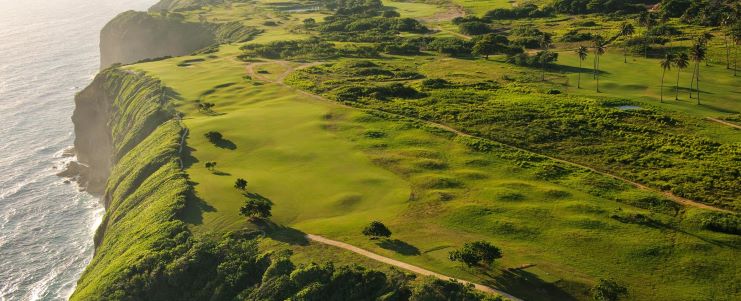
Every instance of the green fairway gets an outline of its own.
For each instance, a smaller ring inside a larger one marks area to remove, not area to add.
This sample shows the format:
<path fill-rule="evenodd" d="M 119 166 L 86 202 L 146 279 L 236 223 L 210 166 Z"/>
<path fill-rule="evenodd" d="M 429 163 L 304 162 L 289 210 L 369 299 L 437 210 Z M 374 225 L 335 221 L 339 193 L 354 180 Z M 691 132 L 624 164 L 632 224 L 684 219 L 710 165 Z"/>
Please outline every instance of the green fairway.
<path fill-rule="evenodd" d="M 409 198 L 409 189 L 403 181 L 389 172 L 375 166 L 348 142 L 340 139 L 324 128 L 326 115 L 335 106 L 308 100 L 284 87 L 276 85 L 253 85 L 241 79 L 244 67 L 228 59 L 214 59 L 186 68 L 173 68 L 173 60 L 143 65 L 137 67 L 157 76 L 183 96 L 184 102 L 199 99 L 216 104 L 214 117 L 196 111 L 191 105 L 183 104 L 180 109 L 186 113 L 185 124 L 190 130 L 188 144 L 196 161 L 188 170 L 199 196 L 211 207 L 202 211 L 202 222 L 198 212 L 193 212 L 196 228 L 226 230 L 240 228 L 247 221 L 238 214 L 244 198 L 232 186 L 237 177 L 248 179 L 250 192 L 262 195 L 275 203 L 275 220 L 280 223 L 291 224 L 312 219 L 342 216 L 355 224 L 367 223 L 374 216 L 385 217 L 397 210 Z M 209 131 L 219 131 L 237 147 L 233 150 L 215 147 L 203 135 Z M 209 171 L 202 164 L 208 161 L 218 162 L 216 172 Z M 204 96 L 202 95 L 222 83 L 234 84 Z M 365 218 L 360 220 L 352 216 L 352 212 L 364 214 Z M 181 80 L 184 74 L 188 80 Z"/>

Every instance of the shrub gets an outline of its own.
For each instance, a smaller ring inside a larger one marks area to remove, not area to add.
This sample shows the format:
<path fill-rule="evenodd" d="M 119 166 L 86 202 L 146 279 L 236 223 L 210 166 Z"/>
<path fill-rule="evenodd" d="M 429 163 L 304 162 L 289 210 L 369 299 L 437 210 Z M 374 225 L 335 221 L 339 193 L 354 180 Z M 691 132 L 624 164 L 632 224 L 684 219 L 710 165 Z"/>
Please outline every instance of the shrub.
<path fill-rule="evenodd" d="M 378 221 L 373 221 L 367 226 L 362 230 L 362 234 L 370 237 L 374 239 L 381 237 L 388 237 L 392 234 L 390 230 L 382 223 Z"/>
<path fill-rule="evenodd" d="M 422 87 L 428 89 L 438 89 L 447 88 L 451 86 L 451 83 L 444 79 L 434 78 L 436 79 L 426 79 L 422 81 Z"/>
<path fill-rule="evenodd" d="M 472 22 L 466 22 L 459 24 L 459 31 L 464 34 L 469 35 L 480 35 L 490 33 L 491 29 L 488 24 L 481 22 L 474 21 Z"/>
<path fill-rule="evenodd" d="M 596 285 L 592 289 L 592 296 L 594 300 L 599 301 L 615 301 L 619 300 L 621 296 L 626 296 L 628 292 L 627 288 L 623 286 L 612 280 L 600 279 Z"/>
<path fill-rule="evenodd" d="M 490 265 L 494 262 L 494 260 L 502 257 L 501 249 L 485 241 L 475 241 L 477 242 L 466 243 L 463 248 L 449 252 L 449 259 L 452 261 L 459 261 L 464 263 L 470 267 L 482 263 Z"/>

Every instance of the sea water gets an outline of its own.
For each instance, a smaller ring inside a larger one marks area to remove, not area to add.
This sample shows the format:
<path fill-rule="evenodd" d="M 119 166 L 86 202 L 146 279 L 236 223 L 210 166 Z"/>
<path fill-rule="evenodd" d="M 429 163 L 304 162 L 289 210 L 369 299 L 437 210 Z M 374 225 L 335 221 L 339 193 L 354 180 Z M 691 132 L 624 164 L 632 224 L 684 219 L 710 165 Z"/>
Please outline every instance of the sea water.
<path fill-rule="evenodd" d="M 0 300 L 67 300 L 74 289 L 76 282 L 93 255 L 93 234 L 103 215 L 103 209 L 99 201 L 56 176 L 67 158 L 63 158 L 63 151 L 72 145 L 74 137 L 71 115 L 74 108 L 73 95 L 89 83 L 99 67 L 98 33 L 105 23 L 119 13 L 129 9 L 144 10 L 156 0 L 0 0 Z"/>

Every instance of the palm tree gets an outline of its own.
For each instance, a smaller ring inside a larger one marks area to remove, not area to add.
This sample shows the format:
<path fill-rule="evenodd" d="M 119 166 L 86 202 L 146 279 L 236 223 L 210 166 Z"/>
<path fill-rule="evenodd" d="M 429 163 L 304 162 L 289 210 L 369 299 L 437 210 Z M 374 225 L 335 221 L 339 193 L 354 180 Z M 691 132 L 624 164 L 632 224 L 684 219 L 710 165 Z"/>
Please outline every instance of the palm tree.
<path fill-rule="evenodd" d="M 723 28 L 724 38 L 724 46 L 726 54 L 726 69 L 730 69 L 730 49 L 729 40 L 730 30 L 729 26 L 730 26 L 732 22 L 732 18 L 730 14 L 726 13 L 724 13 L 721 22 L 721 28 Z"/>
<path fill-rule="evenodd" d="M 652 12 L 644 11 L 639 15 L 639 24 L 646 27 L 646 30 L 644 34 L 644 55 L 647 59 L 647 52 L 649 44 L 649 33 L 651 29 L 651 28 L 655 23 L 655 17 Z"/>
<path fill-rule="evenodd" d="M 677 68 L 677 79 L 675 89 L 675 100 L 678 100 L 678 89 L 680 72 L 689 66 L 689 58 L 687 54 L 688 53 L 683 52 L 675 56 L 674 60 L 674 64 Z"/>
<path fill-rule="evenodd" d="M 599 93 L 600 92 L 599 87 L 599 76 L 600 56 L 603 55 L 606 51 L 606 47 L 607 43 L 606 42 L 603 38 L 599 37 L 597 38 L 596 38 L 594 42 L 595 62 L 596 87 L 596 91 Z"/>
<path fill-rule="evenodd" d="M 635 33 L 635 29 L 633 25 L 631 23 L 625 22 L 620 25 L 619 34 L 621 36 L 625 37 L 626 39 L 623 49 L 624 51 L 624 63 L 627 63 L 627 38 L 631 36 Z"/>
<path fill-rule="evenodd" d="M 550 35 L 544 33 L 541 37 L 540 44 L 540 45 L 543 50 L 542 55 L 541 53 L 542 75 L 542 81 L 546 80 L 545 79 L 546 64 L 548 60 L 549 53 L 549 49 L 552 45 L 552 40 Z"/>
<path fill-rule="evenodd" d="M 660 64 L 662 68 L 661 87 L 660 94 L 661 95 L 660 102 L 664 103 L 663 102 L 663 95 L 664 79 L 666 71 L 671 69 L 671 67 L 674 61 L 674 55 L 670 53 L 666 54 L 664 59 L 660 62 Z"/>
<path fill-rule="evenodd" d="M 698 41 L 703 45 L 706 49 L 709 42 L 715 36 L 711 33 L 709 32 L 705 32 L 699 37 Z M 710 58 L 706 57 L 705 60 L 705 65 L 708 66 L 709 66 L 708 59 Z"/>
<path fill-rule="evenodd" d="M 741 21 L 737 21 L 731 29 L 731 34 L 734 44 L 734 76 L 738 76 L 737 75 L 738 66 L 737 68 L 738 51 L 738 47 L 741 43 Z"/>
<path fill-rule="evenodd" d="M 699 85 L 700 69 L 699 63 L 706 58 L 706 51 L 705 47 L 699 39 L 691 48 L 690 51 L 690 57 L 695 63 L 695 76 L 692 78 L 697 81 L 695 87 L 697 90 L 697 104 L 700 105 L 700 90 Z M 690 97 L 692 92 L 690 89 Z"/>
<path fill-rule="evenodd" d="M 578 74 L 578 80 L 577 87 L 580 88 L 580 84 L 581 70 L 583 61 L 587 58 L 588 54 L 588 50 L 587 47 L 583 46 L 579 46 L 579 47 L 576 51 L 580 61 L 580 66 L 579 64 L 580 70 Z"/>

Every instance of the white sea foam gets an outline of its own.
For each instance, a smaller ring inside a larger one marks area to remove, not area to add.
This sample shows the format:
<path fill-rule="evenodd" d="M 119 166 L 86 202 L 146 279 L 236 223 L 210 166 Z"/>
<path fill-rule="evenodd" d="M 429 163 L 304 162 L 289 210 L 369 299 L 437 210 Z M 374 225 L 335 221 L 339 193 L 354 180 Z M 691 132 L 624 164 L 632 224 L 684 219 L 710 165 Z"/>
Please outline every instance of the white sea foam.
<path fill-rule="evenodd" d="M 55 174 L 68 158 L 61 158 L 62 151 L 72 145 L 73 137 L 70 117 L 74 107 L 73 98 L 76 91 L 89 83 L 98 68 L 98 32 L 106 22 L 117 14 L 129 9 L 145 9 L 156 0 L 119 1 L 115 0 L 40 0 L 0 1 L 0 128 L 0 226 L 0 300 L 65 300 L 69 298 L 82 271 L 94 253 L 92 237 L 104 213 L 99 201 L 79 191 L 78 187 L 63 183 Z"/>

